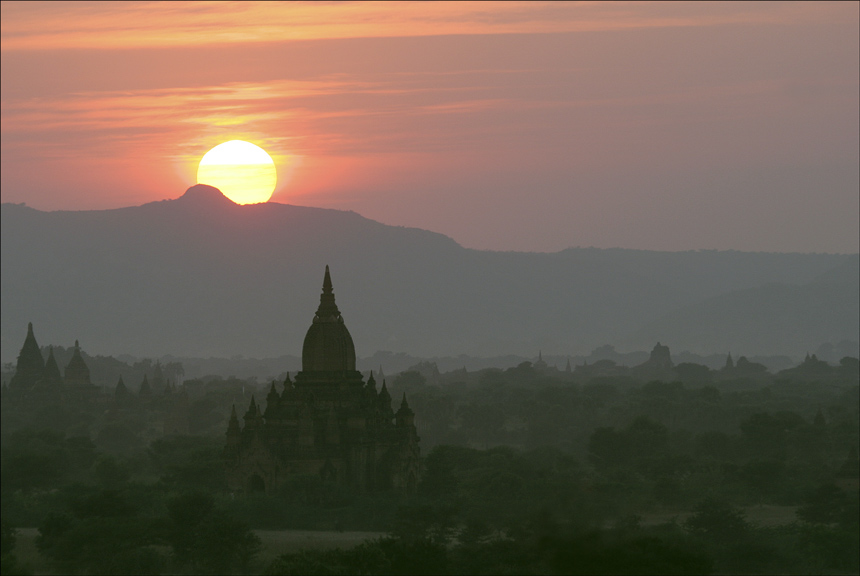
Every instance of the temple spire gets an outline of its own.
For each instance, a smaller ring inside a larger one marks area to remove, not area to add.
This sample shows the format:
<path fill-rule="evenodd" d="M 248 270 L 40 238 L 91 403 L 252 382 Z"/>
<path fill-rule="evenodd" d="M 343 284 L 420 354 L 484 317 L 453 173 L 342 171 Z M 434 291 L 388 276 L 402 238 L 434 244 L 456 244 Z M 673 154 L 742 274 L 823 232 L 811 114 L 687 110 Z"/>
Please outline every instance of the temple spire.
<path fill-rule="evenodd" d="M 329 267 L 330 266 L 326 265 L 323 286 L 323 293 L 327 294 L 331 294 L 333 291 Z"/>
<path fill-rule="evenodd" d="M 123 402 L 128 399 L 129 395 L 128 389 L 125 385 L 123 380 L 122 375 L 120 375 L 116 386 L 114 396 L 116 401 Z"/>
<path fill-rule="evenodd" d="M 410 408 L 406 399 L 406 395 L 404 391 L 402 402 L 400 407 L 396 414 L 396 421 L 395 423 L 398 428 L 412 429 L 414 433 L 414 413 Z"/>
<path fill-rule="evenodd" d="M 142 397 L 147 396 L 145 397 L 151 396 L 152 391 L 147 376 L 144 372 L 144 377 L 139 389 L 138 395 Z"/>
<path fill-rule="evenodd" d="M 63 382 L 62 376 L 54 356 L 52 346 L 49 346 L 49 352 L 48 359 L 45 364 L 44 380 L 47 384 L 56 385 L 62 384 Z"/>
<path fill-rule="evenodd" d="M 320 299 L 320 304 L 313 322 L 331 322 L 340 320 L 340 313 L 335 303 L 335 298 L 333 292 L 332 282 L 328 265 L 326 265 L 322 293 Z"/>
<path fill-rule="evenodd" d="M 10 388 L 25 389 L 30 388 L 43 379 L 45 367 L 45 363 L 34 335 L 32 323 L 28 323 L 28 329 L 26 337 L 17 359 L 16 371 L 10 383 Z"/>
<path fill-rule="evenodd" d="M 75 339 L 75 345 L 72 357 L 65 369 L 64 374 L 64 380 L 67 385 L 88 387 L 91 386 L 90 373 L 89 369 L 83 359 L 80 348 L 79 341 Z"/>
<path fill-rule="evenodd" d="M 276 383 L 274 379 L 271 384 L 270 390 L 267 396 L 266 400 L 267 400 L 265 413 L 266 417 L 272 416 L 276 410 L 280 400 L 280 396 L 276 390 Z"/>
<path fill-rule="evenodd" d="M 246 421 L 251 418 L 255 418 L 258 412 L 257 407 L 253 393 L 252 395 L 249 407 L 244 417 Z"/>
<path fill-rule="evenodd" d="M 228 430 L 227 432 L 228 436 L 237 435 L 240 433 L 240 428 L 237 415 L 235 404 L 233 404 L 230 419 L 228 425 Z"/>

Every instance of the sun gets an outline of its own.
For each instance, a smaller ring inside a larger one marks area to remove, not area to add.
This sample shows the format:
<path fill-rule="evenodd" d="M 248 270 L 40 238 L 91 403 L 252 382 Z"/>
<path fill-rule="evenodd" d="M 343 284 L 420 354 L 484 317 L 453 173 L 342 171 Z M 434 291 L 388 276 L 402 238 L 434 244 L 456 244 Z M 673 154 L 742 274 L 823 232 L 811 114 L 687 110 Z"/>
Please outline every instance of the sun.
<path fill-rule="evenodd" d="M 277 174 L 273 160 L 266 151 L 254 144 L 240 140 L 233 140 L 216 145 L 202 157 L 198 167 L 197 184 L 206 184 L 218 188 L 224 195 L 237 204 L 249 204 L 267 202 L 274 192 L 277 180 Z"/>

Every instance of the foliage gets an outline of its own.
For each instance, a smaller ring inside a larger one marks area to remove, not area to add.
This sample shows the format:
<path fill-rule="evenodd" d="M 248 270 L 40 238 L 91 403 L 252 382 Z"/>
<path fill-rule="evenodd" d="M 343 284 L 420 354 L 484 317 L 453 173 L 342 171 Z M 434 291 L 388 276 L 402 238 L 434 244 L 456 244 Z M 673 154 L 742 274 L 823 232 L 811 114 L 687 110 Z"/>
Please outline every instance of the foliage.
<path fill-rule="evenodd" d="M 167 531 L 167 540 L 173 548 L 174 555 L 180 566 L 190 566 L 195 572 L 210 573 L 220 573 L 246 569 L 253 558 L 259 550 L 260 540 L 244 523 L 232 517 L 223 511 L 216 509 L 213 498 L 208 494 L 200 492 L 188 492 L 175 497 L 168 502 L 169 520 Z"/>
<path fill-rule="evenodd" d="M 810 490 L 806 495 L 804 505 L 797 510 L 797 516 L 804 521 L 812 523 L 829 524 L 837 522 L 843 518 L 849 510 L 849 499 L 845 492 L 832 483 L 824 483 L 814 490 Z"/>
<path fill-rule="evenodd" d="M 848 358 L 838 368 L 820 364 L 774 377 L 753 366 L 756 378 L 691 364 L 676 366 L 677 381 L 647 381 L 609 361 L 567 374 L 526 362 L 512 369 L 440 374 L 429 364 L 388 381 L 394 397 L 407 387 L 422 438 L 422 478 L 416 494 L 366 493 L 322 481 L 317 475 L 293 478 L 279 492 L 229 495 L 223 470 L 223 420 L 233 402 L 247 401 L 254 384 L 235 380 L 202 386 L 190 409 L 203 430 L 218 432 L 215 436 L 158 436 L 152 423 L 164 418 L 166 401 L 161 395 L 118 412 L 81 401 L 23 404 L 3 400 L 2 471 L 3 573 L 21 571 L 6 543 L 13 526 L 39 526 L 38 548 L 58 573 L 238 572 L 263 569 L 254 559 L 260 544 L 250 529 L 375 530 L 390 535 L 349 550 L 308 550 L 282 556 L 268 567 L 269 573 L 567 573 L 588 572 L 853 573 L 857 573 L 860 512 L 857 494 L 845 488 L 856 481 L 860 391 L 856 383 L 857 361 Z M 775 526 L 755 525 L 755 511 L 761 505 L 780 506 L 799 521 Z M 655 519 L 689 514 L 683 524 L 655 524 Z"/>
<path fill-rule="evenodd" d="M 49 430 L 24 429 L 13 433 L 3 439 L 0 472 L 0 483 L 4 491 L 22 489 L 41 488 L 55 486 L 79 471 L 88 468 L 96 457 L 95 446 L 86 438 L 67 438 L 61 433 Z"/>
<path fill-rule="evenodd" d="M 0 574 L 4 576 L 18 574 L 31 574 L 29 568 L 18 563 L 18 559 L 14 553 L 14 549 L 16 544 L 16 530 L 4 520 L 0 520 Z"/>
<path fill-rule="evenodd" d="M 73 517 L 63 513 L 50 513 L 39 528 L 40 534 L 36 542 L 40 552 L 52 560 L 56 569 L 63 573 L 116 574 L 143 574 L 160 573 L 165 565 L 165 558 L 156 546 L 158 542 L 154 535 L 152 523 L 133 516 L 118 516 L 113 513 Z M 84 515 L 92 510 L 80 510 Z"/>
<path fill-rule="evenodd" d="M 367 542 L 349 550 L 335 550 L 319 551 L 303 550 L 296 553 L 283 555 L 269 565 L 265 574 L 278 575 L 311 574 L 448 574 L 447 555 L 445 546 L 421 539 L 407 542 L 393 538 L 384 538 L 378 540 Z"/>
<path fill-rule="evenodd" d="M 175 488 L 186 489 L 194 488 L 198 489 L 221 490 L 226 487 L 222 457 L 223 443 L 221 439 L 204 438 L 188 436 L 169 436 L 153 441 L 148 451 L 149 456 L 156 471 L 165 483 Z"/>
<path fill-rule="evenodd" d="M 460 521 L 471 522 L 480 520 L 495 530 L 510 530 L 535 510 L 548 507 L 561 512 L 578 508 L 577 519 L 582 522 L 594 521 L 592 508 L 582 497 L 581 489 L 582 471 L 577 462 L 556 449 L 544 449 L 520 454 L 506 446 L 483 451 L 441 445 L 430 452 L 426 460 L 424 476 L 418 494 L 433 501 L 437 507 L 434 512 L 426 507 L 419 509 L 427 513 L 450 514 L 455 510 Z"/>
<path fill-rule="evenodd" d="M 709 574 L 713 564 L 703 552 L 692 549 L 687 541 L 643 534 L 623 535 L 597 530 L 575 535 L 555 535 L 539 541 L 521 541 L 505 538 L 444 547 L 427 539 L 405 540 L 394 537 L 367 542 L 351 550 L 303 551 L 283 555 L 269 565 L 266 574 L 498 574 L 502 573 L 515 574 L 549 573 L 554 574 Z"/>
<path fill-rule="evenodd" d="M 602 532 L 592 532 L 574 538 L 558 539 L 547 542 L 544 546 L 551 551 L 552 566 L 556 574 L 708 574 L 712 571 L 712 562 L 706 555 L 691 548 L 689 544 L 682 541 L 678 542 L 645 535 L 625 538 L 614 538 Z"/>
<path fill-rule="evenodd" d="M 685 521 L 685 527 L 692 532 L 720 541 L 733 541 L 743 538 L 750 529 L 743 513 L 725 501 L 709 498 L 697 505 L 693 514 Z"/>

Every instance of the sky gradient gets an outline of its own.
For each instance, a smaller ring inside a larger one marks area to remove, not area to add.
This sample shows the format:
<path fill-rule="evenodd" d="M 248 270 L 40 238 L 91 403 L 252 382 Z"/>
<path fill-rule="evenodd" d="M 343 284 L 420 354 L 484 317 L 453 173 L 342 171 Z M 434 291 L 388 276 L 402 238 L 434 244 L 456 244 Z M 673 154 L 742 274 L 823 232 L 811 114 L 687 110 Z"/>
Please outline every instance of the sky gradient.
<path fill-rule="evenodd" d="M 792 252 L 857 252 L 860 232 L 860 73 L 859 3 L 331 3 L 2 3 L 2 64 L 2 200 L 45 210 L 105 209 L 176 197 L 195 182 L 197 162 L 212 145 L 241 138 L 266 148 L 279 168 L 275 202 L 351 210 L 388 224 L 419 227 L 447 234 L 468 248 L 551 252 L 575 245 L 666 250 L 717 249 Z"/>

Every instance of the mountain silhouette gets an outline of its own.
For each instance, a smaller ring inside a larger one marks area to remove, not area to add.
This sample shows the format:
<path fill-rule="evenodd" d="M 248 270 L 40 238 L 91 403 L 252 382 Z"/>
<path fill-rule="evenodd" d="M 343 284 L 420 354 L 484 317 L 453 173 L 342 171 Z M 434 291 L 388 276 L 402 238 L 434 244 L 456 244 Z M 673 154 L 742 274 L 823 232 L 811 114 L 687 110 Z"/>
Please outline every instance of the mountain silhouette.
<path fill-rule="evenodd" d="M 184 194 L 176 200 L 181 203 L 199 207 L 204 206 L 212 207 L 219 206 L 238 205 L 225 196 L 218 188 L 204 184 L 198 184 L 188 188 Z"/>
<path fill-rule="evenodd" d="M 679 325 L 654 325 L 673 313 L 692 319 L 697 306 L 712 306 L 711 299 L 772 284 L 806 286 L 821 276 L 857 260 L 857 255 L 755 253 L 710 251 L 664 252 L 617 249 L 573 248 L 554 253 L 493 252 L 465 249 L 447 236 L 419 229 L 384 225 L 352 212 L 269 203 L 238 206 L 210 186 L 196 185 L 178 198 L 113 210 L 44 212 L 16 204 L 2 204 L 2 276 L 0 280 L 3 361 L 15 360 L 28 322 L 33 321 L 40 343 L 68 344 L 76 339 L 91 353 L 113 354 L 264 357 L 298 353 L 317 306 L 325 264 L 330 266 L 337 302 L 362 357 L 381 349 L 424 356 L 530 354 L 539 349 L 552 353 L 586 353 L 600 344 L 643 340 L 651 345 L 659 339 L 679 351 L 705 346 L 728 351 L 738 339 L 737 330 L 764 330 L 759 349 L 743 351 L 748 354 L 773 352 L 766 342 L 781 342 L 766 318 L 741 327 L 716 323 L 707 338 L 696 340 Z M 792 349 L 777 352 L 798 354 L 819 347 L 823 333 L 832 341 L 857 338 L 857 310 L 837 299 L 815 325 L 798 325 Z M 804 308 L 803 292 L 792 305 Z"/>

